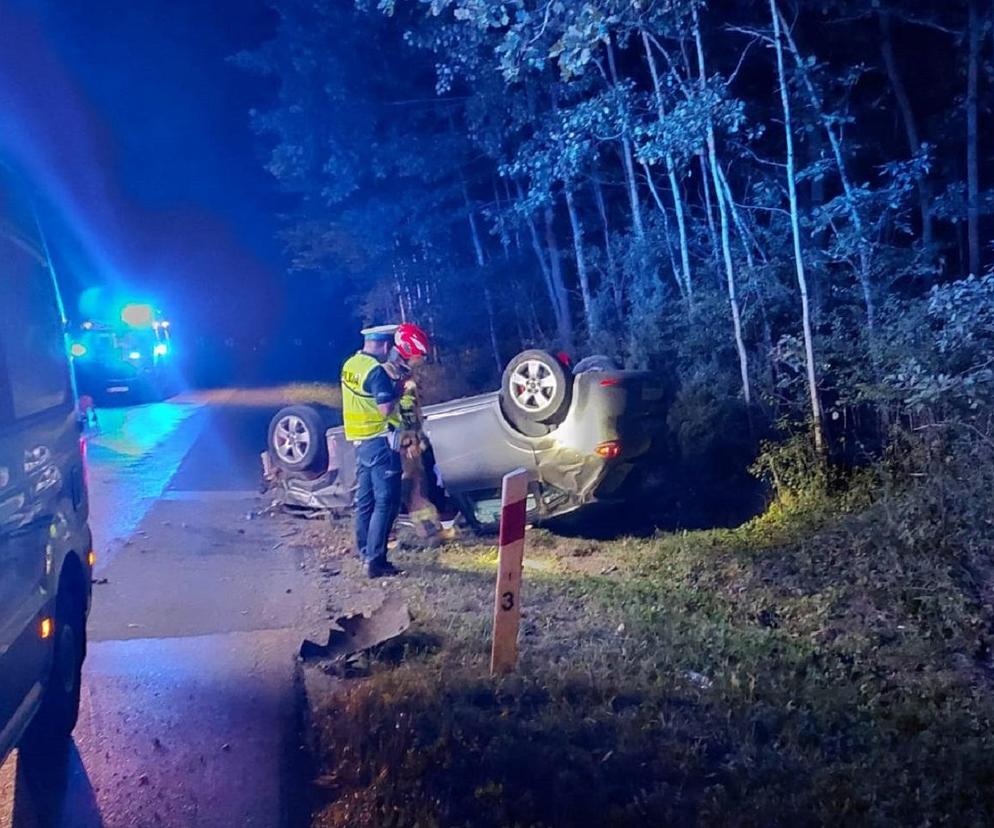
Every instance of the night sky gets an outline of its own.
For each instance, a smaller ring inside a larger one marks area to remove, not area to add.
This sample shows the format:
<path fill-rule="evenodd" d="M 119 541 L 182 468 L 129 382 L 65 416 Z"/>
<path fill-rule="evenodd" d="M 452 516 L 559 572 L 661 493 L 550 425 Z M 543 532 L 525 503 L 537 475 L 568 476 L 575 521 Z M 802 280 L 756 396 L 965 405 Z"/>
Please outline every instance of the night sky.
<path fill-rule="evenodd" d="M 226 59 L 239 50 L 254 47 L 271 34 L 275 18 L 260 0 L 155 0 L 88 3 L 62 0 L 0 0 L 0 26 L 5 42 L 0 54 L 0 106 L 3 110 L 2 151 L 21 165 L 53 205 L 52 235 L 60 274 L 72 302 L 77 290 L 101 283 L 158 300 L 185 329 L 249 336 L 274 334 L 285 324 L 284 279 L 280 247 L 275 238 L 276 216 L 284 202 L 260 162 L 260 144 L 249 128 L 249 109 L 263 104 L 270 91 L 263 82 L 231 65 Z"/>

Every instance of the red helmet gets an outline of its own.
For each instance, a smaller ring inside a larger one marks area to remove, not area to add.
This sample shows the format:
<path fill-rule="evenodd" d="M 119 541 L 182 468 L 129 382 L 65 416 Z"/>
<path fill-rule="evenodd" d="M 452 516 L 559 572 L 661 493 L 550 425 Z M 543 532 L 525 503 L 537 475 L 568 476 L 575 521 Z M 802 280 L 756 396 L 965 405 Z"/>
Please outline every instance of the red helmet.
<path fill-rule="evenodd" d="M 398 326 L 394 338 L 396 349 L 406 361 L 416 357 L 427 357 L 430 349 L 430 341 L 428 335 L 419 327 L 411 323 L 403 323 Z"/>

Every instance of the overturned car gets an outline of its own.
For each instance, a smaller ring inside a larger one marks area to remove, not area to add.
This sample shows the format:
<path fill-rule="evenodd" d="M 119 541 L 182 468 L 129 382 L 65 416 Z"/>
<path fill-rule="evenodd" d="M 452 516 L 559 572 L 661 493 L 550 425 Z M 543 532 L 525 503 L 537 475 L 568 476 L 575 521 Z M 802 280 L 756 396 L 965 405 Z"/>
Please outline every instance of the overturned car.
<path fill-rule="evenodd" d="M 621 499 L 644 465 L 663 424 L 663 393 L 646 372 L 620 370 L 608 357 L 588 357 L 572 369 L 548 352 L 532 349 L 518 354 L 505 368 L 500 391 L 429 406 L 423 409 L 423 429 L 430 447 L 422 456 L 435 505 L 454 504 L 474 529 L 483 529 L 497 522 L 502 476 L 519 467 L 527 469 L 531 478 L 528 508 L 531 521 L 540 522 L 574 512 L 599 501 Z M 355 485 L 355 454 L 341 427 L 335 427 L 336 412 L 317 406 L 293 405 L 280 410 L 271 420 L 263 462 L 266 485 L 277 490 L 286 506 L 333 512 L 351 509 Z"/>

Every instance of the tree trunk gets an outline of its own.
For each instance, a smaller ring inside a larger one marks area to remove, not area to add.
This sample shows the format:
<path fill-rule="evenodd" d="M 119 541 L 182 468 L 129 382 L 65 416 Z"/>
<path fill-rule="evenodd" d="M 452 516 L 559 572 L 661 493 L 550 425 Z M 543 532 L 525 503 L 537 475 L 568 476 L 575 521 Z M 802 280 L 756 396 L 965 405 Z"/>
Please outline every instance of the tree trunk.
<path fill-rule="evenodd" d="M 891 16 L 889 12 L 879 10 L 878 17 L 881 34 L 881 51 L 885 66 L 902 118 L 911 156 L 916 157 L 921 151 L 922 147 L 911 102 L 898 67 L 893 45 Z M 931 187 L 923 174 L 916 177 L 922 225 L 922 240 L 926 249 L 930 249 L 933 242 L 933 222 L 931 212 Z"/>
<path fill-rule="evenodd" d="M 505 261 L 506 262 L 510 260 L 510 242 L 505 231 L 503 229 L 503 223 L 502 221 L 501 244 Z M 502 204 L 497 185 L 496 178 L 492 178 L 492 182 L 496 211 L 500 214 L 502 210 Z"/>
<path fill-rule="evenodd" d="M 711 190 L 709 182 L 708 162 L 702 153 L 698 157 L 701 174 L 702 186 L 707 224 L 713 252 L 713 257 L 716 262 L 719 258 L 718 247 L 718 235 L 716 231 L 711 196 Z M 695 38 L 695 42 L 697 50 L 699 87 L 703 90 L 706 86 L 706 71 L 705 67 L 702 40 L 700 34 L 698 16 L 696 6 L 692 6 Z M 691 77 L 691 69 L 689 56 L 684 53 L 684 57 L 687 62 L 687 76 Z M 721 203 L 721 196 L 720 191 L 716 193 L 719 203 L 719 210 Z"/>
<path fill-rule="evenodd" d="M 723 171 L 719 166 L 718 171 L 719 181 L 734 225 L 742 242 L 744 252 L 750 269 L 755 269 L 754 247 L 759 251 L 763 259 L 767 260 L 764 252 L 759 247 L 753 235 L 742 218 L 738 206 L 735 201 L 729 184 Z"/>
<path fill-rule="evenodd" d="M 633 229 L 637 238 L 640 242 L 644 240 L 644 227 L 638 195 L 633 163 L 632 158 L 633 152 L 629 132 L 627 113 L 623 125 L 621 142 L 623 163 L 632 217 Z M 617 87 L 619 79 L 615 62 L 613 43 L 609 38 L 606 43 L 606 48 L 612 84 Z"/>
<path fill-rule="evenodd" d="M 562 315 L 551 266 L 547 252 L 542 246 L 534 220 L 530 216 L 527 221 L 533 249 L 540 266 L 554 319 L 556 326 L 557 333 L 561 339 L 565 337 L 565 329 L 562 319 Z"/>
<path fill-rule="evenodd" d="M 722 254 L 724 265 L 736 347 L 738 355 L 744 400 L 747 407 L 751 407 L 752 399 L 747 352 L 742 331 L 741 314 L 737 294 L 734 264 L 731 249 L 728 210 L 722 190 L 718 168 L 715 134 L 713 124 L 709 119 L 707 126 L 707 144 L 708 158 L 713 176 L 713 181 L 718 208 Z M 692 7 L 694 33 L 701 75 L 702 85 L 705 77 L 703 46 L 696 7 Z"/>
<path fill-rule="evenodd" d="M 600 180 L 595 176 L 592 180 L 595 200 L 602 223 L 605 251 L 609 272 L 611 289 L 617 311 L 620 317 L 622 313 L 624 297 L 620 274 L 615 261 L 610 235 L 610 229 Z"/>
<path fill-rule="evenodd" d="M 503 370 L 503 364 L 500 353 L 499 343 L 496 330 L 495 313 L 491 292 L 485 277 L 482 280 L 483 293 L 485 309 L 487 314 L 489 333 L 492 352 L 495 361 L 496 375 L 499 379 L 502 374 Z"/>
<path fill-rule="evenodd" d="M 708 180 L 709 176 L 707 160 L 703 154 L 699 154 L 698 158 L 702 183 L 702 188 L 707 226 L 712 249 L 712 254 L 715 261 L 719 261 L 719 247 L 718 236 L 715 225 L 711 195 L 711 190 Z"/>
<path fill-rule="evenodd" d="M 666 248 L 674 280 L 682 297 L 689 300 L 688 294 L 673 254 L 672 238 L 668 214 L 653 181 L 650 166 L 645 162 L 641 162 L 650 191 L 663 219 L 663 226 Z"/>
<path fill-rule="evenodd" d="M 493 358 L 494 358 L 498 377 L 501 375 L 503 368 L 496 328 L 494 309 L 490 288 L 482 271 L 485 266 L 485 259 L 482 244 L 476 223 L 475 217 L 464 181 L 460 181 L 477 264 L 481 271 L 481 285 L 484 298 L 484 304 L 487 315 L 489 332 Z"/>
<path fill-rule="evenodd" d="M 688 300 L 692 305 L 693 299 L 693 290 L 683 201 L 672 153 L 667 149 L 665 153 L 665 165 L 673 200 L 678 232 L 683 280 Z M 663 95 L 655 59 L 652 53 L 648 34 L 643 30 L 641 32 L 642 40 L 653 83 L 659 123 L 663 128 L 665 120 L 665 111 Z"/>
<path fill-rule="evenodd" d="M 808 61 L 801 55 L 783 14 L 777 9 L 783 37 L 789 47 L 813 109 L 820 120 L 831 147 L 844 193 L 848 212 L 857 236 L 859 248 L 858 254 L 859 262 L 857 275 L 861 286 L 867 319 L 867 329 L 871 358 L 877 363 L 875 305 L 870 275 L 872 257 L 861 216 L 857 207 L 854 193 L 842 151 L 840 138 L 836 133 L 833 121 L 825 111 L 822 101 L 807 72 Z"/>
<path fill-rule="evenodd" d="M 748 362 L 748 356 L 743 337 L 740 308 L 737 296 L 735 272 L 730 243 L 729 220 L 727 208 L 723 194 L 720 190 L 716 173 L 715 184 L 718 207 L 722 254 L 724 265 L 736 346 L 739 360 L 744 399 L 747 406 L 751 405 L 751 391 Z M 712 170 L 717 169 L 715 138 L 713 128 L 709 127 L 707 139 L 709 158 Z"/>
<path fill-rule="evenodd" d="M 821 161 L 824 157 L 824 135 L 819 130 L 813 130 L 805 143 L 808 154 L 807 163 L 813 164 Z M 825 176 L 811 176 L 810 181 L 810 207 L 822 207 L 826 202 Z M 812 230 L 810 237 L 811 243 L 816 250 L 823 252 L 828 248 L 828 229 L 823 227 Z M 816 301 L 815 308 L 819 305 Z"/>
<path fill-rule="evenodd" d="M 519 253 L 521 250 L 521 243 L 520 234 L 518 231 L 517 225 L 515 223 L 513 236 L 514 240 L 515 248 Z M 504 177 L 503 182 L 505 193 L 505 197 L 508 204 L 513 204 L 513 200 L 508 182 Z"/>
<path fill-rule="evenodd" d="M 437 286 L 432 279 L 426 278 L 423 284 L 423 306 L 427 321 L 427 329 L 431 331 L 439 330 L 436 324 L 437 315 L 436 310 L 438 306 L 437 299 Z M 444 361 L 441 353 L 438 348 L 437 340 L 433 338 L 431 346 L 432 356 L 434 361 L 440 364 Z"/>
<path fill-rule="evenodd" d="M 407 321 L 407 315 L 404 300 L 404 290 L 395 266 L 394 271 L 394 280 L 400 319 L 402 323 Z"/>
<path fill-rule="evenodd" d="M 690 263 L 688 238 L 687 233 L 685 212 L 682 192 L 671 154 L 667 153 L 667 176 L 674 203 L 678 234 L 682 270 L 687 291 L 688 301 L 693 305 L 693 282 Z"/>
<path fill-rule="evenodd" d="M 799 213 L 795 174 L 795 164 L 791 114 L 779 17 L 775 0 L 770 0 L 770 9 L 772 17 L 776 51 L 779 87 L 783 111 L 786 146 L 786 166 L 792 235 L 796 274 L 801 300 L 802 324 L 805 352 L 807 377 L 814 442 L 817 451 L 822 454 L 824 450 L 822 415 L 817 383 L 813 338 L 811 326 L 807 284 L 801 242 Z"/>
<path fill-rule="evenodd" d="M 572 231 L 577 272 L 588 335 L 594 331 L 595 323 L 593 316 L 593 306 L 588 269 L 584 249 L 583 229 L 576 208 L 573 193 L 568 184 L 565 188 L 565 199 L 567 207 Z"/>
<path fill-rule="evenodd" d="M 622 147 L 625 173 L 628 186 L 628 192 L 632 215 L 633 228 L 637 239 L 640 241 L 644 240 L 644 228 L 632 158 L 632 148 L 630 140 L 626 136 L 622 141 Z"/>
<path fill-rule="evenodd" d="M 969 13 L 968 22 L 968 62 L 967 85 L 967 197 L 968 254 L 970 274 L 979 276 L 981 265 L 979 231 L 980 208 L 979 201 L 978 130 L 979 113 L 978 100 L 979 72 L 982 23 L 978 8 L 978 0 L 968 0 Z"/>
<path fill-rule="evenodd" d="M 561 269 L 561 257 L 553 226 L 553 213 L 551 207 L 546 206 L 543 212 L 547 250 L 549 256 L 551 283 L 556 300 L 557 328 L 563 346 L 570 351 L 573 347 L 573 332 L 567 292 Z"/>
<path fill-rule="evenodd" d="M 532 248 L 540 267 L 556 326 L 557 334 L 562 341 L 572 340 L 571 323 L 568 316 L 568 305 L 566 311 L 567 315 L 564 320 L 560 298 L 560 293 L 557 287 L 556 281 L 562 282 L 561 271 L 558 260 L 555 265 L 555 272 L 546 251 L 543 247 L 533 217 L 528 215 L 526 221 Z M 523 200 L 523 194 L 520 183 L 515 181 L 518 198 Z M 552 227 L 547 226 L 547 238 Z M 548 254 L 552 252 L 550 247 Z"/>

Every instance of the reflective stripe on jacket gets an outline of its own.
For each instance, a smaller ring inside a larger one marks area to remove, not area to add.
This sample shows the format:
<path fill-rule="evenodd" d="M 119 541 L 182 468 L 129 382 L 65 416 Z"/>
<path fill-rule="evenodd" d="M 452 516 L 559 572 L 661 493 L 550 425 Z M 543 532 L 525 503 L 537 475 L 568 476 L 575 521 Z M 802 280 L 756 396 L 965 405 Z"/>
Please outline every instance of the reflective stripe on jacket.
<path fill-rule="evenodd" d="M 374 397 L 365 390 L 365 384 L 370 372 L 381 364 L 374 356 L 360 351 L 348 359 L 343 366 L 341 376 L 343 415 L 346 439 L 350 441 L 362 441 L 386 435 L 392 430 L 398 430 L 401 425 L 401 419 L 396 410 L 386 417 L 380 411 Z"/>

